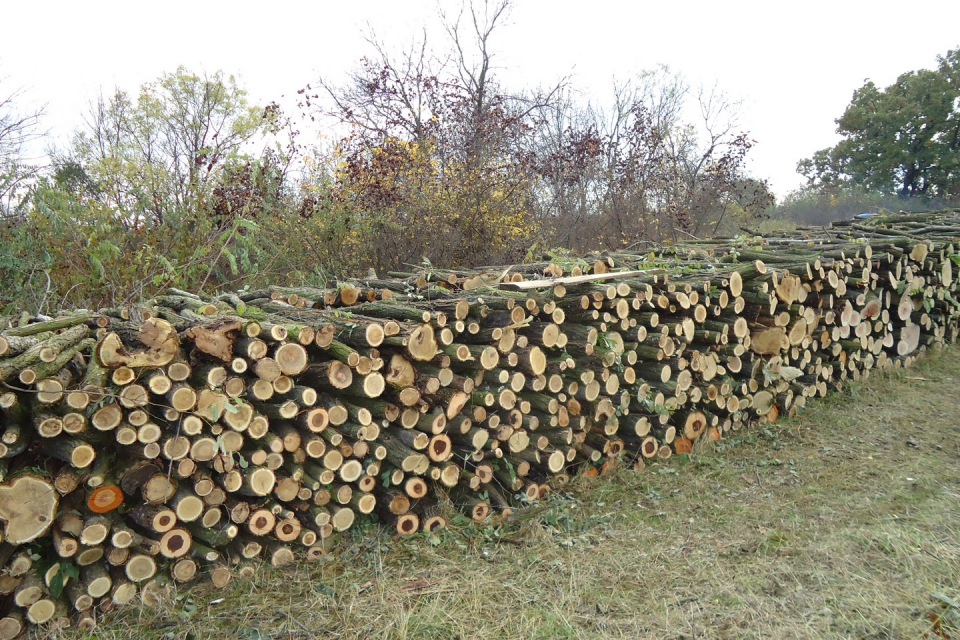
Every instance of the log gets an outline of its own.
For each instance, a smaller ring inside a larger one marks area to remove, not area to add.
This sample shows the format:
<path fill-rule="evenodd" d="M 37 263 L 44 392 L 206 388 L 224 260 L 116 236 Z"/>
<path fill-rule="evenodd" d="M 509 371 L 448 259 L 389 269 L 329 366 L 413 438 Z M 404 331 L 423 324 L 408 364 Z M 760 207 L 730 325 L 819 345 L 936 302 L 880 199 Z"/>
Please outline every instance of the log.
<path fill-rule="evenodd" d="M 59 496 L 52 483 L 43 478 L 32 475 L 21 475 L 9 483 L 0 484 L 0 519 L 4 524 L 4 540 L 10 544 L 18 545 L 33 541 L 48 531 L 52 525 L 59 503 Z"/>
<path fill-rule="evenodd" d="M 119 486 L 112 484 L 103 484 L 91 490 L 88 494 L 86 502 L 87 508 L 94 513 L 102 514 L 107 513 L 116 509 L 122 505 L 124 500 L 123 492 Z"/>
<path fill-rule="evenodd" d="M 108 333 L 97 345 L 96 358 L 105 367 L 113 369 L 123 366 L 134 368 L 158 368 L 170 363 L 179 352 L 179 340 L 176 331 L 170 323 L 162 319 L 154 318 L 144 322 L 136 333 L 128 337 L 129 343 L 125 345 L 119 334 L 115 332 Z"/>

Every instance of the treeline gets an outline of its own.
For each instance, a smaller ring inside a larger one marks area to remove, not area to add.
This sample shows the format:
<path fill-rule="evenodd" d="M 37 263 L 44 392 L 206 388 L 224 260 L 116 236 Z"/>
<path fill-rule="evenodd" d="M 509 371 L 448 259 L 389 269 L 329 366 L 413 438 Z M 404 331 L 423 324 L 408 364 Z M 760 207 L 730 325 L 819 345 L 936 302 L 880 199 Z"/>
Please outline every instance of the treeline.
<path fill-rule="evenodd" d="M 882 88 L 869 80 L 854 92 L 850 104 L 835 122 L 842 141 L 798 162 L 798 172 L 807 178 L 807 186 L 780 202 L 774 214 L 808 224 L 820 224 L 862 213 L 905 210 L 912 211 L 948 206 L 960 202 L 960 47 L 937 57 L 935 68 L 902 73 L 892 85 Z"/>
<path fill-rule="evenodd" d="M 48 311 L 64 305 L 102 306 L 134 300 L 169 286 L 201 291 L 266 282 L 324 284 L 341 276 L 412 269 L 426 260 L 439 267 L 515 263 L 551 252 L 622 248 L 729 230 L 762 214 L 773 201 L 765 183 L 748 177 L 743 164 L 754 142 L 735 125 L 736 107 L 718 94 L 693 89 L 678 75 L 662 68 L 616 86 L 608 106 L 583 100 L 567 82 L 512 93 L 502 85 L 493 64 L 491 38 L 509 8 L 506 2 L 444 22 L 450 45 L 439 53 L 422 41 L 397 54 L 375 43 L 347 80 L 324 79 L 300 90 L 300 113 L 283 113 L 277 104 L 252 105 L 245 90 L 226 74 L 199 75 L 182 68 L 143 85 L 137 96 L 118 91 L 98 97 L 70 144 L 51 151 L 51 165 L 38 173 L 19 160 L 11 138 L 5 138 L 3 220 L 0 236 L 0 304 Z M 337 133 L 315 144 L 299 130 L 319 122 Z"/>
<path fill-rule="evenodd" d="M 438 50 L 422 40 L 397 53 L 371 39 L 371 52 L 346 79 L 323 78 L 299 90 L 299 109 L 285 113 L 278 104 L 257 105 L 233 78 L 221 72 L 201 76 L 182 67 L 142 86 L 136 96 L 117 90 L 97 97 L 69 144 L 54 145 L 42 169 L 24 160 L 27 148 L 37 148 L 42 114 L 17 112 L 15 94 L 0 100 L 0 312 L 18 307 L 47 312 L 65 306 L 109 306 L 140 299 L 169 286 L 198 291 L 275 284 L 327 285 L 341 277 L 415 269 L 424 262 L 444 267 L 518 263 L 556 254 L 643 247 L 654 243 L 763 230 L 766 217 L 778 224 L 823 224 L 862 213 L 920 209 L 954 203 L 960 195 L 960 51 L 947 52 L 935 70 L 908 72 L 884 90 L 866 82 L 836 124 L 844 140 L 798 164 L 809 183 L 776 205 L 765 181 L 750 177 L 744 166 L 754 141 L 736 125 L 737 105 L 718 93 L 691 87 L 682 77 L 662 67 L 616 85 L 608 99 L 587 99 L 565 80 L 515 91 L 504 86 L 493 63 L 494 35 L 509 8 L 509 0 L 472 6 L 443 23 L 448 42 Z"/>
<path fill-rule="evenodd" d="M 849 220 L 854 217 L 866 213 L 880 215 L 901 212 L 920 212 L 956 206 L 957 198 L 919 197 L 906 197 L 895 194 L 866 189 L 854 183 L 837 188 L 826 188 L 808 185 L 789 193 L 768 210 L 766 218 L 758 228 L 775 230 L 785 225 L 824 226 L 839 220 Z"/>

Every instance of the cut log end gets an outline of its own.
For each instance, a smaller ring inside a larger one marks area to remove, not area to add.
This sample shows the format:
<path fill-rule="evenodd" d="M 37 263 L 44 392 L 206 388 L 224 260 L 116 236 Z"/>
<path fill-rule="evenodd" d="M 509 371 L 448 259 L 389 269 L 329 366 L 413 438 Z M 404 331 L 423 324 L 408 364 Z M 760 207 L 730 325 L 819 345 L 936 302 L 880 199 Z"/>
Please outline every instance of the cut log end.
<path fill-rule="evenodd" d="M 273 357 L 277 362 L 281 372 L 287 376 L 295 376 L 303 372 L 307 367 L 309 363 L 308 355 L 306 350 L 302 345 L 295 343 L 288 343 L 278 347 Z"/>
<path fill-rule="evenodd" d="M 112 485 L 102 485 L 92 490 L 89 494 L 87 500 L 87 506 L 92 512 L 100 514 L 106 513 L 118 508 L 123 503 L 124 497 L 120 486 Z"/>
<path fill-rule="evenodd" d="M 179 528 L 175 528 L 166 532 L 162 537 L 160 541 L 160 554 L 168 558 L 179 558 L 189 553 L 192 542 L 192 538 L 190 533 L 184 529 Z"/>
<path fill-rule="evenodd" d="M 328 368 L 327 375 L 329 383 L 334 387 L 338 389 L 345 389 L 351 385 L 353 381 L 353 374 L 351 369 L 348 365 L 336 360 L 330 363 Z"/>
<path fill-rule="evenodd" d="M 53 523 L 59 502 L 59 495 L 51 482 L 35 476 L 24 475 L 18 477 L 9 484 L 0 485 L 0 517 L 4 522 L 4 538 L 6 542 L 16 545 L 27 543 L 46 533 Z"/>
<path fill-rule="evenodd" d="M 188 329 L 185 333 L 186 337 L 192 341 L 197 349 L 205 354 L 225 363 L 230 363 L 233 358 L 233 345 L 242 326 L 241 320 L 237 318 L 220 318 L 205 326 L 195 326 Z"/>
<path fill-rule="evenodd" d="M 398 517 L 396 523 L 396 530 L 399 535 L 404 536 L 412 535 L 418 531 L 420 524 L 419 518 L 416 514 L 408 513 Z"/>
<path fill-rule="evenodd" d="M 407 350 L 411 357 L 419 361 L 429 361 L 435 357 L 439 349 L 432 325 L 426 324 L 420 324 L 410 335 L 407 344 Z"/>
<path fill-rule="evenodd" d="M 100 363 L 111 370 L 122 366 L 142 368 L 158 368 L 169 364 L 179 352 L 179 339 L 176 331 L 170 323 L 162 319 L 153 318 L 144 322 L 139 331 L 138 338 L 143 347 L 139 349 L 132 348 L 124 344 L 118 335 L 113 332 L 107 334 L 96 346 L 96 355 Z"/>
<path fill-rule="evenodd" d="M 702 412 L 694 411 L 687 415 L 683 427 L 683 437 L 691 442 L 700 437 L 708 425 L 706 417 Z"/>

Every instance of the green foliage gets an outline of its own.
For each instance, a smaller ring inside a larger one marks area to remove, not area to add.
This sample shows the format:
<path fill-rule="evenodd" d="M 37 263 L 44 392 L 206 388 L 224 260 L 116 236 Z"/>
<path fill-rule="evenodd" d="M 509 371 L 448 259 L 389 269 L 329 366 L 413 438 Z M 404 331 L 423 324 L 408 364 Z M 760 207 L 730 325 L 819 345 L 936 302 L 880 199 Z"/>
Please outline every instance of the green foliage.
<path fill-rule="evenodd" d="M 527 222 L 521 196 L 530 190 L 529 178 L 522 171 L 501 172 L 488 160 L 442 161 L 436 141 L 411 142 L 392 138 L 383 143 L 349 149 L 339 148 L 330 160 L 333 179 L 329 196 L 316 199 L 302 227 L 311 235 L 304 239 L 321 255 L 321 263 L 346 266 L 355 273 L 371 267 L 380 272 L 408 269 L 428 256 L 438 267 L 518 259 L 535 228 Z"/>
<path fill-rule="evenodd" d="M 855 91 L 851 102 L 837 122 L 838 132 L 845 138 L 834 147 L 821 150 L 798 164 L 798 171 L 806 176 L 812 185 L 828 188 L 852 182 L 868 190 L 910 196 L 954 198 L 960 195 L 960 48 L 938 58 L 938 69 L 913 71 L 901 75 L 894 84 L 882 89 L 869 81 Z"/>
<path fill-rule="evenodd" d="M 294 214 L 285 213 L 287 150 L 267 143 L 280 135 L 283 119 L 275 107 L 260 108 L 248 104 L 245 92 L 221 73 L 202 78 L 181 68 L 144 86 L 135 102 L 120 91 L 95 106 L 87 129 L 78 133 L 68 152 L 55 154 L 53 171 L 34 185 L 15 224 L 0 226 L 0 276 L 6 285 L 0 293 L 0 309 L 18 307 L 48 312 L 65 305 L 102 307 L 138 301 L 161 289 L 171 286 L 194 290 L 261 281 L 289 271 L 291 263 L 304 264 L 303 254 L 283 253 L 284 237 L 295 234 Z M 258 140 L 263 145 L 257 156 L 252 153 Z"/>
<path fill-rule="evenodd" d="M 66 584 L 69 580 L 78 580 L 80 576 L 79 568 L 74 564 L 67 562 L 62 562 L 57 573 L 53 575 L 50 581 L 49 587 L 51 595 L 55 598 L 59 598 L 63 592 Z"/>
<path fill-rule="evenodd" d="M 169 218 L 183 217 L 184 212 L 206 207 L 216 181 L 235 164 L 246 160 L 243 150 L 270 122 L 270 113 L 248 103 L 245 91 L 237 86 L 235 80 L 222 73 L 201 77 L 181 67 L 173 73 L 164 74 L 156 81 L 144 84 L 135 100 L 119 89 L 108 97 L 101 96 L 92 109 L 86 128 L 78 132 L 67 155 L 56 159 L 62 177 L 69 172 L 75 185 L 83 185 L 88 194 L 116 211 L 129 227 L 163 224 Z"/>
<path fill-rule="evenodd" d="M 5 306 L 14 301 L 36 311 L 50 311 L 67 304 L 99 307 L 134 302 L 166 287 L 198 289 L 208 284 L 219 284 L 237 277 L 243 269 L 256 270 L 255 260 L 262 259 L 263 250 L 254 241 L 258 225 L 248 217 L 236 216 L 225 223 L 199 212 L 182 218 L 175 224 L 130 228 L 117 212 L 95 200 L 67 192 L 45 180 L 33 191 L 28 214 L 20 224 L 0 230 L 0 275 L 7 285 L 0 295 L 0 302 Z"/>

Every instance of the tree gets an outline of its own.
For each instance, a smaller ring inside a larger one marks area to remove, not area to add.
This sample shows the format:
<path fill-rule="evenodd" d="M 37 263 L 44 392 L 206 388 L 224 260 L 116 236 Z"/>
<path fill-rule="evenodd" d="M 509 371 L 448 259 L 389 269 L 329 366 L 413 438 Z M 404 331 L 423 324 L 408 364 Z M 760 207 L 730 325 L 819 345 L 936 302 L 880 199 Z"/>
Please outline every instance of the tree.
<path fill-rule="evenodd" d="M 539 217 L 553 232 L 552 243 L 583 251 L 599 247 L 618 248 L 646 240 L 673 240 L 686 235 L 712 235 L 728 218 L 728 212 L 739 218 L 755 217 L 773 201 L 765 182 L 748 178 L 745 172 L 745 159 L 754 142 L 736 127 L 737 105 L 715 90 L 693 91 L 683 77 L 663 67 L 615 85 L 610 107 L 578 109 L 574 100 L 563 101 L 554 112 L 545 114 L 538 168 L 543 186 Z"/>
<path fill-rule="evenodd" d="M 71 148 L 56 159 L 58 175 L 75 185 L 84 185 L 88 193 L 116 212 L 120 220 L 130 228 L 161 225 L 207 207 L 211 189 L 232 163 L 246 163 L 251 155 L 250 144 L 271 125 L 276 112 L 249 104 L 245 91 L 238 86 L 234 78 L 221 73 L 199 76 L 181 67 L 153 82 L 144 84 L 136 101 L 119 89 L 108 96 L 101 96 L 92 106 L 84 127 L 75 137 Z"/>
<path fill-rule="evenodd" d="M 903 197 L 915 196 L 953 198 L 960 196 L 960 48 L 938 57 L 938 69 L 913 71 L 901 75 L 894 84 L 882 89 L 870 80 L 854 92 L 852 100 L 836 123 L 843 138 L 835 147 L 821 150 L 798 164 L 798 171 L 806 177 L 811 185 L 829 189 L 851 182 L 864 188 L 882 193 L 896 193 Z"/>
<path fill-rule="evenodd" d="M 0 242 L 0 279 L 32 297 L 37 308 L 57 299 L 101 306 L 137 300 L 163 287 L 176 286 L 196 290 L 243 280 L 252 281 L 266 273 L 265 265 L 275 265 L 284 244 L 265 240 L 259 222 L 271 220 L 283 207 L 285 176 L 290 160 L 290 147 L 277 146 L 287 124 L 276 105 L 260 107 L 249 104 L 244 90 L 222 72 L 200 76 L 181 68 L 142 86 L 136 101 L 119 89 L 93 103 L 86 123 L 67 150 L 54 152 L 53 171 L 36 180 L 25 203 L 23 218 L 9 232 L 10 242 Z"/>
<path fill-rule="evenodd" d="M 304 212 L 326 252 L 336 250 L 329 261 L 345 266 L 398 270 L 401 265 L 418 264 L 425 255 L 437 266 L 516 262 L 540 249 L 561 246 L 578 252 L 628 246 L 642 240 L 674 240 L 684 235 L 709 236 L 723 224 L 727 230 L 762 212 L 773 199 L 765 182 L 748 178 L 744 161 L 754 142 L 736 126 L 737 105 L 715 90 L 694 91 L 682 77 L 663 68 L 616 87 L 610 108 L 584 107 L 564 79 L 545 89 L 508 90 L 500 82 L 494 62 L 496 37 L 510 10 L 510 0 L 479 0 L 462 3 L 459 12 L 440 14 L 451 48 L 437 56 L 422 39 L 396 55 L 374 38 L 368 38 L 374 51 L 343 84 L 321 79 L 320 90 L 302 89 L 303 107 L 347 130 L 328 154 L 316 182 L 329 187 L 331 198 L 320 197 L 318 188 L 307 186 Z"/>
<path fill-rule="evenodd" d="M 534 111 L 551 99 L 556 90 L 518 95 L 509 94 L 498 84 L 492 63 L 491 38 L 509 9 L 509 0 L 472 5 L 454 17 L 442 16 L 452 48 L 441 56 L 433 53 L 423 38 L 398 55 L 389 53 L 384 45 L 372 37 L 368 39 L 374 50 L 343 85 L 321 80 L 324 99 L 303 89 L 303 106 L 313 109 L 315 100 L 330 101 L 314 111 L 349 129 L 335 148 L 333 197 L 337 210 L 336 223 L 329 226 L 364 237 L 368 265 L 380 270 L 418 262 L 426 255 L 437 265 L 456 265 L 479 261 L 506 261 L 520 258 L 531 231 L 525 213 L 536 182 L 526 142 L 536 127 Z"/>
<path fill-rule="evenodd" d="M 11 214 L 16 206 L 23 187 L 36 173 L 37 168 L 26 161 L 24 157 L 25 148 L 41 135 L 38 128 L 43 109 L 24 113 L 18 110 L 16 103 L 22 92 L 17 90 L 9 94 L 0 93 L 0 215 L 6 216 Z"/>

